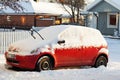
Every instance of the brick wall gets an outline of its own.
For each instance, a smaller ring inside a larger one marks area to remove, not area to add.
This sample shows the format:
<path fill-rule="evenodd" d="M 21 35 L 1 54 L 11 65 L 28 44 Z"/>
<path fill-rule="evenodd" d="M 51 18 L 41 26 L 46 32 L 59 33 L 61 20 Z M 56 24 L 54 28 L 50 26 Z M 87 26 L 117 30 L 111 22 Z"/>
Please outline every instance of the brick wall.
<path fill-rule="evenodd" d="M 0 27 L 3 28 L 12 28 L 13 27 L 25 29 L 23 28 L 28 29 L 29 29 L 33 26 L 41 27 L 50 26 L 55 24 L 55 20 L 57 20 L 58 20 L 56 16 L 51 16 L 49 17 L 53 17 L 56 19 L 54 20 L 55 19 L 49 18 L 45 19 L 47 18 L 43 19 L 45 18 L 42 19 L 38 18 L 40 15 L 35 16 L 37 15 L 23 15 L 17 14 L 19 15 L 12 15 L 14 14 L 10 15 L 6 15 L 2 14 L 4 15 L 0 15 Z M 61 24 L 61 19 L 60 22 Z"/>
<path fill-rule="evenodd" d="M 42 20 L 36 19 L 36 26 L 44 26 L 42 27 L 46 26 L 44 27 L 49 26 L 54 24 L 54 20 Z"/>
<path fill-rule="evenodd" d="M 14 27 L 14 26 L 18 28 L 28 27 L 32 27 L 34 24 L 34 15 L 0 15 L 0 27 Z"/>

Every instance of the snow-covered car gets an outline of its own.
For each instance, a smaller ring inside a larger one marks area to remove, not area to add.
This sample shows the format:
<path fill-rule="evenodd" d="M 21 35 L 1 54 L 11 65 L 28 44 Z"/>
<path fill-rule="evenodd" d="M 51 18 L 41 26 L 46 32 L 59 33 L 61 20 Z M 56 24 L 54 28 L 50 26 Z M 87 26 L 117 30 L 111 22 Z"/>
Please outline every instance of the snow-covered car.
<path fill-rule="evenodd" d="M 41 35 L 36 34 L 34 35 L 35 39 L 31 37 L 27 39 L 16 42 L 10 45 L 8 49 L 5 53 L 6 61 L 7 65 L 11 65 L 11 66 L 25 69 L 29 69 L 33 70 L 35 69 L 39 71 L 44 70 L 49 70 L 54 69 L 58 67 L 62 67 L 67 66 L 69 67 L 74 66 L 89 66 L 98 67 L 102 65 L 107 66 L 108 60 L 108 49 L 107 44 L 104 38 L 98 30 L 81 26 L 65 25 L 60 25 L 56 26 L 51 26 L 43 29 L 38 32 Z"/>

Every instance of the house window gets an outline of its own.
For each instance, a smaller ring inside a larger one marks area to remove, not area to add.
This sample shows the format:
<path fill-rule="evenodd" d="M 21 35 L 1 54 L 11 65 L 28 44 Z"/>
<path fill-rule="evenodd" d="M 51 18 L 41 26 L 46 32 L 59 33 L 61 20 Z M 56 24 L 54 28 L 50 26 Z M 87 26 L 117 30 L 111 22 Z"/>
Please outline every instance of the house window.
<path fill-rule="evenodd" d="M 21 19 L 22 25 L 26 24 L 25 23 L 25 17 L 22 16 Z"/>
<path fill-rule="evenodd" d="M 62 18 L 62 23 L 70 23 L 70 18 Z"/>
<path fill-rule="evenodd" d="M 110 28 L 117 28 L 118 27 L 117 23 L 118 25 L 118 17 L 117 13 L 108 13 L 107 20 L 107 27 Z"/>
<path fill-rule="evenodd" d="M 48 15 L 44 16 L 40 16 L 36 17 L 36 19 L 45 20 L 55 20 L 55 17 L 47 16 Z"/>
<path fill-rule="evenodd" d="M 116 15 L 110 15 L 110 22 L 109 20 L 110 24 L 111 25 L 116 25 Z"/>
<path fill-rule="evenodd" d="M 55 24 L 58 25 L 61 23 L 60 20 L 55 20 Z"/>

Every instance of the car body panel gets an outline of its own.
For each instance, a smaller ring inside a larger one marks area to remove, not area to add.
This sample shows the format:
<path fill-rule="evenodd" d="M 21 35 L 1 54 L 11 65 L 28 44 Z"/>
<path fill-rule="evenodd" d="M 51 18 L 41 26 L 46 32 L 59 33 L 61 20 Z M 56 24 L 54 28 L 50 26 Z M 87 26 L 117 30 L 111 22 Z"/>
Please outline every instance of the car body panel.
<path fill-rule="evenodd" d="M 6 59 L 6 61 L 8 65 L 11 65 L 19 68 L 30 69 L 34 69 L 35 65 L 34 65 L 37 58 L 37 55 L 28 55 L 24 56 L 22 55 L 18 55 L 16 54 L 14 59 L 12 58 L 7 57 L 7 54 L 10 54 L 7 52 L 5 53 Z"/>
<path fill-rule="evenodd" d="M 81 64 L 81 58 L 82 50 L 78 48 L 73 48 L 71 49 L 56 49 L 55 51 L 55 55 L 57 59 L 57 65 L 60 66 L 66 66 L 79 65 Z"/>
<path fill-rule="evenodd" d="M 62 32 L 58 31 L 59 35 L 54 36 L 54 39 L 51 38 L 49 37 L 51 36 L 45 37 L 47 38 L 45 39 L 50 38 L 49 42 L 47 42 L 44 44 L 45 41 L 41 41 L 41 39 L 39 44 L 39 40 L 37 40 L 33 47 L 35 50 L 33 50 L 33 53 L 24 54 L 19 52 L 17 53 L 15 52 L 16 50 L 11 51 L 11 50 L 6 51 L 5 55 L 6 59 L 6 63 L 12 66 L 19 67 L 17 68 L 31 69 L 35 69 L 39 59 L 43 56 L 48 56 L 53 59 L 54 63 L 53 67 L 55 68 L 59 67 L 68 66 L 94 66 L 95 62 L 99 55 L 103 54 L 107 56 L 106 58 L 108 59 L 108 50 L 106 42 L 100 32 L 96 30 L 90 29 L 86 30 L 89 32 L 87 33 L 85 32 L 83 27 L 83 30 L 80 30 L 79 27 L 73 27 L 67 30 L 61 29 L 59 26 L 58 29 L 60 28 Z M 40 47 L 35 49 L 35 45 L 35 44 Z M 25 46 L 27 47 L 28 46 L 29 48 L 29 44 L 28 42 Z M 101 38 L 101 42 L 100 42 L 96 40 L 100 40 L 97 38 Z M 60 41 L 64 41 L 61 44 L 57 42 Z M 53 30 L 51 37 L 52 37 L 54 33 L 54 31 Z M 30 49 L 32 49 L 32 46 L 31 46 L 30 45 Z M 96 35 L 91 35 L 91 33 Z M 52 27 L 55 28 L 57 29 L 57 27 Z M 14 47 L 17 45 L 16 43 Z M 44 31 L 43 29 L 42 34 Z M 64 28 L 67 29 L 67 28 L 68 27 Z M 30 40 L 31 42 L 33 41 L 31 40 Z M 51 43 L 55 42 L 54 43 L 54 44 Z M 24 49 L 27 50 L 27 49 L 28 48 Z M 45 33 L 44 36 L 46 33 L 45 31 Z M 86 27 L 85 29 L 87 29 Z M 49 30 L 48 28 L 47 30 Z M 89 33 L 90 31 L 90 35 Z M 31 52 L 30 50 L 29 52 Z M 98 34 L 95 34 L 96 33 Z M 90 42 L 91 41 L 93 42 Z M 32 45 L 32 42 L 31 44 Z"/>

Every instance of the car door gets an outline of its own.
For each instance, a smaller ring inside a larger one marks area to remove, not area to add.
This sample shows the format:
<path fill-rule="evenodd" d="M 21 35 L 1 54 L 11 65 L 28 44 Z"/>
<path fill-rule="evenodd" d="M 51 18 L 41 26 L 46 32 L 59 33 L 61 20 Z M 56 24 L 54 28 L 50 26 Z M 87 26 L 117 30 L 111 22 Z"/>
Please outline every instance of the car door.
<path fill-rule="evenodd" d="M 66 48 L 70 45 L 66 44 L 63 44 L 65 45 L 60 45 L 59 44 L 60 48 L 56 48 L 55 50 L 55 54 L 57 62 L 57 65 L 62 66 L 69 66 L 80 65 L 81 63 L 81 57 L 82 51 L 83 53 L 82 47 L 72 47 Z M 72 43 L 71 42 L 71 44 L 72 44 Z"/>
<path fill-rule="evenodd" d="M 83 54 L 81 54 L 82 62 L 81 64 L 84 65 L 91 65 L 96 57 L 96 56 L 98 52 L 98 51 L 97 47 L 91 46 L 86 46 L 88 47 L 84 46 L 83 47 Z"/>
<path fill-rule="evenodd" d="M 93 30 L 89 30 L 86 34 L 85 30 L 83 33 L 82 45 L 83 43 L 83 54 L 81 55 L 82 59 L 82 65 L 92 65 L 93 64 L 98 52 L 100 46 L 100 42 L 98 41 L 100 41 L 100 37 L 98 36 L 100 36 L 97 32 Z"/>
<path fill-rule="evenodd" d="M 74 29 L 70 30 L 64 32 L 66 33 L 62 32 L 64 33 L 60 35 L 60 42 L 64 41 L 63 42 L 65 43 L 57 44 L 59 47 L 55 49 L 55 53 L 57 64 L 57 65 L 62 66 L 71 66 L 80 65 L 81 63 L 81 55 L 83 51 L 82 48 L 82 46 L 80 38 L 81 37 L 75 36 L 79 33 L 75 33 L 78 32 L 76 30 L 78 29 Z"/>

